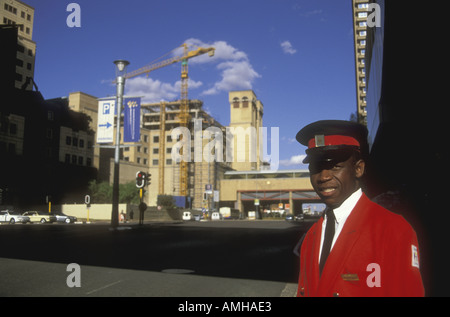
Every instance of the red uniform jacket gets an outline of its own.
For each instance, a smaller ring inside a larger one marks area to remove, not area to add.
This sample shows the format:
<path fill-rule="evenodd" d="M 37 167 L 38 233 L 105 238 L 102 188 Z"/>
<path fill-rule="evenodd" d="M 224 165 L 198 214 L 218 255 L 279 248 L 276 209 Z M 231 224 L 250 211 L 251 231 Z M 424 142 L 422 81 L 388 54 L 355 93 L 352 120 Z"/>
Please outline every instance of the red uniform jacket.
<path fill-rule="evenodd" d="M 418 242 L 415 232 L 406 220 L 401 216 L 395 214 L 372 202 L 363 194 L 347 219 L 341 232 L 333 247 L 325 265 L 321 277 L 319 273 L 319 254 L 322 225 L 322 218 L 308 230 L 301 247 L 298 296 L 424 296 L 424 290 L 419 268 Z"/>

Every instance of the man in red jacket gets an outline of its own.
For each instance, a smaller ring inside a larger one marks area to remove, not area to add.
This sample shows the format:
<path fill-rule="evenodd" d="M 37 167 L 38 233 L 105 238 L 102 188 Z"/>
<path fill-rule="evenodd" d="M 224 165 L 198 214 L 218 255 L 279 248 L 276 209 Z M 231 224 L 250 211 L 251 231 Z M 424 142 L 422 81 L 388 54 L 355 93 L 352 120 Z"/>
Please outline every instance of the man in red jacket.
<path fill-rule="evenodd" d="M 361 189 L 361 179 L 364 174 L 366 158 L 368 154 L 367 129 L 363 126 L 354 122 L 331 120 L 314 122 L 300 130 L 296 138 L 302 144 L 308 146 L 304 163 L 309 163 L 310 177 L 313 187 L 327 207 L 323 218 L 313 225 L 304 238 L 301 248 L 298 296 L 424 296 L 424 290 L 419 267 L 419 251 L 416 233 L 404 218 L 389 211 L 369 200 Z"/>

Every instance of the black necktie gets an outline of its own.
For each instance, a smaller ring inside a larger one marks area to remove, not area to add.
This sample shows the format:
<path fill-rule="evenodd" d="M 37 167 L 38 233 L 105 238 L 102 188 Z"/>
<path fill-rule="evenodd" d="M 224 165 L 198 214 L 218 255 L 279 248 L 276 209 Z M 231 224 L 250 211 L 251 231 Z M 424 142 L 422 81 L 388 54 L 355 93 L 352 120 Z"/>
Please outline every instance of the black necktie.
<path fill-rule="evenodd" d="M 332 243 L 335 232 L 335 218 L 334 213 L 332 209 L 327 209 L 325 212 L 327 221 L 325 231 L 325 235 L 323 244 L 322 249 L 319 265 L 320 274 L 321 274 L 326 261 L 328 256 L 329 255 Z"/>

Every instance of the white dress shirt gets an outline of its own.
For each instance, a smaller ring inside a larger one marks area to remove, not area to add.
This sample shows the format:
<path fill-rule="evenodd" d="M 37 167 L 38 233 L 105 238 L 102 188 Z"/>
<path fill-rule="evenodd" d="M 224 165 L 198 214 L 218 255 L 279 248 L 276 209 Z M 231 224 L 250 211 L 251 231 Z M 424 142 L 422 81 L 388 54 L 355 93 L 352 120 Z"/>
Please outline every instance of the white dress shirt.
<path fill-rule="evenodd" d="M 333 209 L 336 220 L 335 227 L 335 234 L 332 243 L 330 251 L 331 251 L 345 223 L 345 222 L 355 206 L 362 195 L 362 191 L 361 188 L 351 194 L 337 209 Z M 325 233 L 326 224 L 328 220 L 326 216 L 322 225 L 321 240 L 319 253 L 319 257 L 318 261 L 320 261 L 320 256 L 322 251 L 322 247 L 324 239 Z"/>

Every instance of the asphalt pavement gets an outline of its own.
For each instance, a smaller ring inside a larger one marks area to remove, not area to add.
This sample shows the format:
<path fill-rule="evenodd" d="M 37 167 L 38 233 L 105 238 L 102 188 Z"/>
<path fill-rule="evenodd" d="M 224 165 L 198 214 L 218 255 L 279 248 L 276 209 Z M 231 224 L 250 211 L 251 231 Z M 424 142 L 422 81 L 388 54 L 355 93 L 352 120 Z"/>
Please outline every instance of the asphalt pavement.
<path fill-rule="evenodd" d="M 136 223 L 121 224 L 118 229 L 112 230 L 108 223 L 74 224 L 46 224 L 0 225 L 0 273 L 1 278 L 0 296 L 36 296 L 127 297 L 131 296 L 162 297 L 295 297 L 298 272 L 298 258 L 292 251 L 311 223 L 290 223 L 283 221 L 217 221 L 213 222 L 162 222 L 146 223 L 141 226 Z M 72 268 L 71 263 L 78 269 Z"/>

